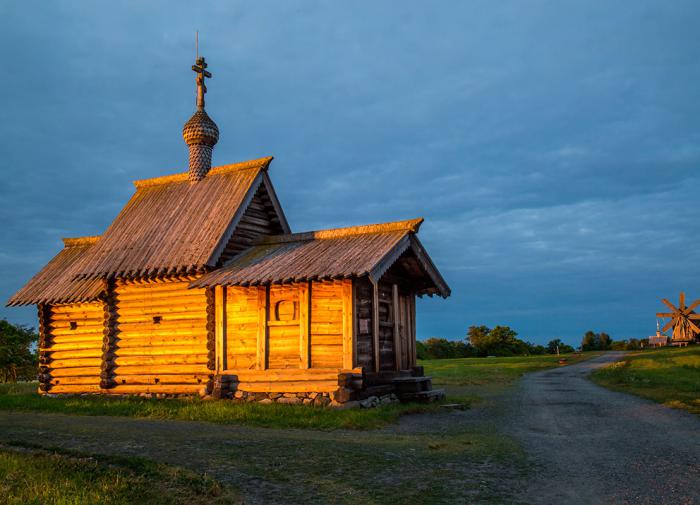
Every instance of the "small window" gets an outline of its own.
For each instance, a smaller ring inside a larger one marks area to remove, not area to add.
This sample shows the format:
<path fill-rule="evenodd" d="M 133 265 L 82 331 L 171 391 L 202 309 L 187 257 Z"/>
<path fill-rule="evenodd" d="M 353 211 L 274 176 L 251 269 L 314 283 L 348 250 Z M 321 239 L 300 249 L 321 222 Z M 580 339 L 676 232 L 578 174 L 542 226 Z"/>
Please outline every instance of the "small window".
<path fill-rule="evenodd" d="M 160 324 L 162 319 L 162 316 L 153 316 L 153 324 Z"/>
<path fill-rule="evenodd" d="M 69 325 L 71 330 L 76 330 L 78 326 L 78 325 L 76 321 L 70 321 Z"/>

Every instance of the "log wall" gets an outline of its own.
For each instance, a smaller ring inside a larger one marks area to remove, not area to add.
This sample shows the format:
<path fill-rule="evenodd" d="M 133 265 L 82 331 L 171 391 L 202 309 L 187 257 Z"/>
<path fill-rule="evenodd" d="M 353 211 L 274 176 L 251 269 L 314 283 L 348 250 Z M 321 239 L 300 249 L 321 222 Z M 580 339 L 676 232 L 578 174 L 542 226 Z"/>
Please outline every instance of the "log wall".
<path fill-rule="evenodd" d="M 137 283 L 118 282 L 115 288 L 117 317 L 114 379 L 116 384 L 109 392 L 118 394 L 149 393 L 179 394 L 196 392 L 208 382 L 210 372 L 207 366 L 209 361 L 207 316 L 210 303 L 204 289 L 187 289 L 189 281 Z"/>
<path fill-rule="evenodd" d="M 57 305 L 43 308 L 41 327 L 43 335 L 39 350 L 43 362 L 40 369 L 40 384 L 49 386 L 41 388 L 51 393 L 76 393 L 99 392 L 100 388 L 104 321 L 105 316 L 102 302 L 66 305 Z"/>
<path fill-rule="evenodd" d="M 310 337 L 311 368 L 342 368 L 343 364 L 343 284 L 353 282 L 348 280 L 346 281 L 333 281 L 313 282 L 311 286 Z"/>
<path fill-rule="evenodd" d="M 227 319 L 226 324 L 226 338 L 227 362 L 228 368 L 237 369 L 252 369 L 256 368 L 258 321 L 258 288 L 227 287 L 225 315 Z"/>

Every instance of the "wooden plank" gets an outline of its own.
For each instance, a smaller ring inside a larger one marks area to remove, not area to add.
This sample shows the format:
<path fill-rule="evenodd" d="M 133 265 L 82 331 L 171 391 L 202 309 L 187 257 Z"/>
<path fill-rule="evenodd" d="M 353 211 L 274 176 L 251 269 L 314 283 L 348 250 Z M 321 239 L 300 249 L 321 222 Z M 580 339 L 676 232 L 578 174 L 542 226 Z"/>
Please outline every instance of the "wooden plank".
<path fill-rule="evenodd" d="M 353 281 L 349 279 L 343 282 L 342 291 L 343 310 L 342 313 L 342 331 L 343 359 L 342 357 L 343 368 L 348 369 L 353 368 L 355 360 L 353 325 Z"/>
<path fill-rule="evenodd" d="M 372 310 L 372 321 L 373 325 L 372 330 L 374 362 L 374 369 L 377 374 L 380 369 L 380 348 L 379 335 L 380 337 L 379 328 L 379 296 L 378 283 L 372 282 L 373 287 Z"/>
<path fill-rule="evenodd" d="M 410 327 L 409 338 L 411 345 L 411 353 L 410 362 L 409 366 L 412 367 L 416 365 L 416 313 L 415 294 L 411 293 L 409 297 L 409 321 Z"/>
<path fill-rule="evenodd" d="M 224 287 L 220 286 L 216 286 L 214 295 L 215 299 L 215 348 L 216 372 L 218 373 L 227 367 L 226 359 L 227 355 L 226 346 L 226 322 L 226 291 Z"/>
<path fill-rule="evenodd" d="M 269 287 L 265 286 L 258 286 L 257 291 L 258 296 L 257 299 L 258 325 L 257 332 L 257 346 L 256 365 L 257 369 L 263 370 L 267 368 L 267 355 L 268 333 L 268 326 L 267 328 L 268 313 Z"/>
<path fill-rule="evenodd" d="M 289 382 L 280 382 L 276 381 L 268 382 L 240 382 L 234 387 L 238 390 L 252 392 L 278 392 L 282 393 L 286 392 L 290 393 L 303 392 L 332 392 L 338 390 L 337 376 L 335 380 L 325 381 L 311 381 Z"/>
<path fill-rule="evenodd" d="M 307 369 L 310 367 L 310 317 L 311 283 L 307 282 L 299 284 L 299 336 L 300 368 Z"/>
<path fill-rule="evenodd" d="M 401 370 L 401 354 L 400 331 L 400 317 L 399 300 L 398 285 L 393 283 L 392 288 L 393 316 L 393 330 L 394 352 L 395 370 Z"/>

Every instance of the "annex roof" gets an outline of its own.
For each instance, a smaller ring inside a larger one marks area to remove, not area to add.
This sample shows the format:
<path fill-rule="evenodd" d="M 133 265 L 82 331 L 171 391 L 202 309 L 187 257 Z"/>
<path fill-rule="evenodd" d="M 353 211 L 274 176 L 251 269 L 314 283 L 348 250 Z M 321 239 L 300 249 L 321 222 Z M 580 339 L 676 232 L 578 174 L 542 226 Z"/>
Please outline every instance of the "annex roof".
<path fill-rule="evenodd" d="M 242 252 L 220 268 L 203 276 L 192 283 L 190 287 L 208 287 L 218 285 L 239 285 L 243 286 L 276 283 L 369 276 L 375 282 L 405 253 L 410 252 L 417 260 L 422 270 L 431 280 L 431 286 L 423 290 L 423 294 L 439 294 L 444 297 L 448 297 L 451 291 L 415 235 L 424 219 L 420 219 L 380 224 L 263 237 L 252 247 Z"/>
<path fill-rule="evenodd" d="M 136 192 L 102 236 L 101 240 L 81 260 L 75 271 L 79 278 L 126 278 L 192 274 L 213 267 L 255 192 L 261 184 L 265 184 L 273 191 L 266 172 L 272 157 L 258 159 L 214 168 L 200 181 L 190 182 L 186 173 L 135 181 Z M 283 229 L 290 230 L 280 207 L 276 205 Z"/>
<path fill-rule="evenodd" d="M 76 267 L 95 245 L 99 241 L 99 237 L 63 238 L 64 248 L 53 259 L 7 302 L 7 306 L 15 306 L 45 303 L 53 304 L 86 302 L 96 300 L 104 290 L 104 281 L 100 279 L 75 279 L 76 273 Z"/>

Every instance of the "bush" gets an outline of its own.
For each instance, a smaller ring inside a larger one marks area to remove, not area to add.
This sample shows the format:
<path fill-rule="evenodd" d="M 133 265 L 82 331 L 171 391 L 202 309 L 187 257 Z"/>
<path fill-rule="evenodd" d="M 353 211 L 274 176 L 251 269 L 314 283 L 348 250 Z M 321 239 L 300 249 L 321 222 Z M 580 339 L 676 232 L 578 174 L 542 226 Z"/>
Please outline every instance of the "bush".
<path fill-rule="evenodd" d="M 0 382 L 15 382 L 19 380 L 34 380 L 37 374 L 38 356 L 32 349 L 39 338 L 34 329 L 19 325 L 14 325 L 3 319 L 0 323 Z"/>

